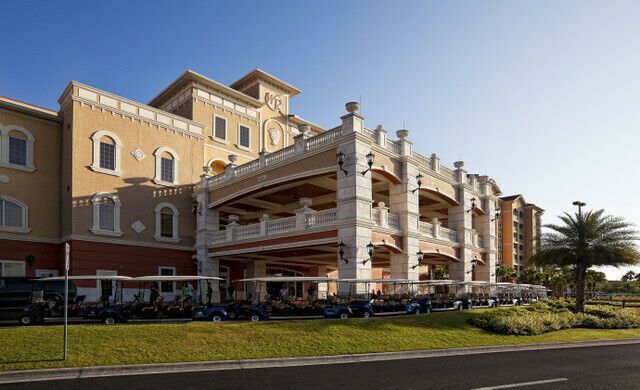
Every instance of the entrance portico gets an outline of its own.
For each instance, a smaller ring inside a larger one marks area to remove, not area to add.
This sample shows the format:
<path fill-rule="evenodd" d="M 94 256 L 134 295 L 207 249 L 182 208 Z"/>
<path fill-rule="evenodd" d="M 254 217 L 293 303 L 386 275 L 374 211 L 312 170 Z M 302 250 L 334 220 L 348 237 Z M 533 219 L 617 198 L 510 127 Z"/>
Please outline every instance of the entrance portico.
<path fill-rule="evenodd" d="M 418 280 L 421 273 L 430 273 L 435 265 L 447 266 L 450 278 L 463 281 L 495 279 L 496 233 L 495 212 L 500 190 L 488 176 L 468 174 L 460 160 L 453 171 L 442 165 L 435 154 L 428 158 L 414 151 L 407 129 L 397 131 L 398 140 L 389 140 L 382 125 L 373 130 L 366 129 L 357 103 L 347 103 L 347 114 L 341 117 L 341 126 L 309 138 L 307 125 L 300 125 L 293 145 L 270 154 L 262 153 L 258 159 L 242 165 L 228 164 L 222 173 L 214 175 L 207 168 L 195 190 L 198 225 L 197 258 L 200 272 L 215 276 L 221 261 L 242 267 L 245 278 L 267 275 L 267 268 L 276 266 L 294 270 L 305 276 L 332 276 L 344 279 L 368 279 L 375 275 L 384 275 L 396 279 Z"/>

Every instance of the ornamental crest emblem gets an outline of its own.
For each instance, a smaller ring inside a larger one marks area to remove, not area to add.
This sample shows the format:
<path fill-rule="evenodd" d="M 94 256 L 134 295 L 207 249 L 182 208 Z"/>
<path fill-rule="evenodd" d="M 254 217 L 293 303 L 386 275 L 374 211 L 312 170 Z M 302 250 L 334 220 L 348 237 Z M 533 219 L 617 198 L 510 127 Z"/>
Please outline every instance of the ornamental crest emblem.
<path fill-rule="evenodd" d="M 268 107 L 275 111 L 280 111 L 282 107 L 283 102 L 282 97 L 281 95 L 278 95 L 271 92 L 267 92 L 265 96 L 265 101 Z"/>
<path fill-rule="evenodd" d="M 270 128 L 268 131 L 269 136 L 271 141 L 271 143 L 273 146 L 277 146 L 280 140 L 280 131 L 279 131 L 275 128 Z"/>

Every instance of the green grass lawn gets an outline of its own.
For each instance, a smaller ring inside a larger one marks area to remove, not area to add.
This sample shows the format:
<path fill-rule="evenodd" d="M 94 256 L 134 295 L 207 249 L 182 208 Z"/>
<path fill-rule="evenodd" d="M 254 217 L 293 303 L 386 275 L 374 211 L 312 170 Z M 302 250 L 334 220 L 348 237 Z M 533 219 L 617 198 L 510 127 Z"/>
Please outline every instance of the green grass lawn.
<path fill-rule="evenodd" d="M 70 325 L 69 360 L 61 361 L 62 326 L 51 326 L 0 328 L 0 371 L 40 368 L 171 362 L 262 358 L 346 354 L 481 346 L 640 337 L 640 329 L 616 330 L 573 329 L 535 336 L 507 336 L 489 332 L 469 325 L 466 321 L 473 313 L 467 312 L 450 312 L 427 315 L 363 319 L 262 322 L 258 323 L 242 322 L 127 325 Z"/>

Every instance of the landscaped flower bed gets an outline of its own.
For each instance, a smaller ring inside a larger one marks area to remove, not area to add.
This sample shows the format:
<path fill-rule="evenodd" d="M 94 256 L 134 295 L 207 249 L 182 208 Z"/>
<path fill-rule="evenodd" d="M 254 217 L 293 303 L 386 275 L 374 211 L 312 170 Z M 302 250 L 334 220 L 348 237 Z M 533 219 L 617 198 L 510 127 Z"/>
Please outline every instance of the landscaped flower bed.
<path fill-rule="evenodd" d="M 470 323 L 480 328 L 504 334 L 519 335 L 536 335 L 571 328 L 616 329 L 640 328 L 640 310 L 634 309 L 622 309 L 604 306 L 594 306 L 586 308 L 586 313 L 574 313 L 571 303 L 561 301 L 547 303 L 539 302 L 531 306 L 483 312 L 475 314 L 469 319 Z"/>

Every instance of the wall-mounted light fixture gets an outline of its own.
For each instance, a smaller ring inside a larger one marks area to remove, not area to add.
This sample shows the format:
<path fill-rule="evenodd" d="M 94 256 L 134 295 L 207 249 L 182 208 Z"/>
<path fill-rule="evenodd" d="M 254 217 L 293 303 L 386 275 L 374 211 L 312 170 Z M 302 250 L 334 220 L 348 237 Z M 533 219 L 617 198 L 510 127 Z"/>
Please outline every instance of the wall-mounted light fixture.
<path fill-rule="evenodd" d="M 27 261 L 28 267 L 32 267 L 34 263 L 35 259 L 34 255 L 30 255 L 27 257 Z"/>
<path fill-rule="evenodd" d="M 501 215 L 501 213 L 498 209 L 497 211 L 496 209 L 494 217 L 495 218 L 491 219 L 491 222 L 493 222 L 499 219 L 500 219 Z"/>
<path fill-rule="evenodd" d="M 479 261 L 475 255 L 474 257 L 470 262 L 472 267 L 470 271 L 467 271 L 467 274 L 472 273 L 475 269 L 478 262 Z"/>
<path fill-rule="evenodd" d="M 493 277 L 495 277 L 502 268 L 502 265 L 498 264 L 495 266 L 495 270 L 493 274 L 490 275 Z"/>
<path fill-rule="evenodd" d="M 473 197 L 469 200 L 471 201 L 471 205 L 470 209 L 465 212 L 470 213 L 475 210 L 476 206 L 476 199 L 477 198 Z"/>
<path fill-rule="evenodd" d="M 412 269 L 414 269 L 422 265 L 423 258 L 424 254 L 422 251 L 420 251 L 416 253 L 417 257 L 418 263 L 412 266 Z"/>
<path fill-rule="evenodd" d="M 192 206 L 192 212 L 193 214 L 202 215 L 199 209 L 199 205 L 197 201 L 193 201 Z"/>
<path fill-rule="evenodd" d="M 337 162 L 340 171 L 344 172 L 345 176 L 349 175 L 348 174 L 348 172 L 343 166 L 345 162 L 344 160 L 345 156 L 345 154 L 341 151 L 339 151 L 336 156 L 337 158 Z"/>
<path fill-rule="evenodd" d="M 345 262 L 346 263 L 350 262 L 347 260 L 349 259 L 344 258 L 345 249 L 347 245 L 343 242 L 341 240 L 337 246 L 338 248 L 338 252 L 340 260 Z"/>
<path fill-rule="evenodd" d="M 375 155 L 371 152 L 369 152 L 366 156 L 368 168 L 364 171 L 360 173 L 364 176 L 367 172 L 371 171 L 374 161 Z"/>
<path fill-rule="evenodd" d="M 416 189 L 412 190 L 412 193 L 414 193 L 419 190 L 420 190 L 422 183 L 423 176 L 420 174 L 419 173 L 416 177 L 416 179 L 418 187 Z"/>
<path fill-rule="evenodd" d="M 370 261 L 372 262 L 372 259 L 375 248 L 375 246 L 371 241 L 370 243 L 366 245 L 366 248 L 369 258 L 362 261 L 363 265 Z"/>

